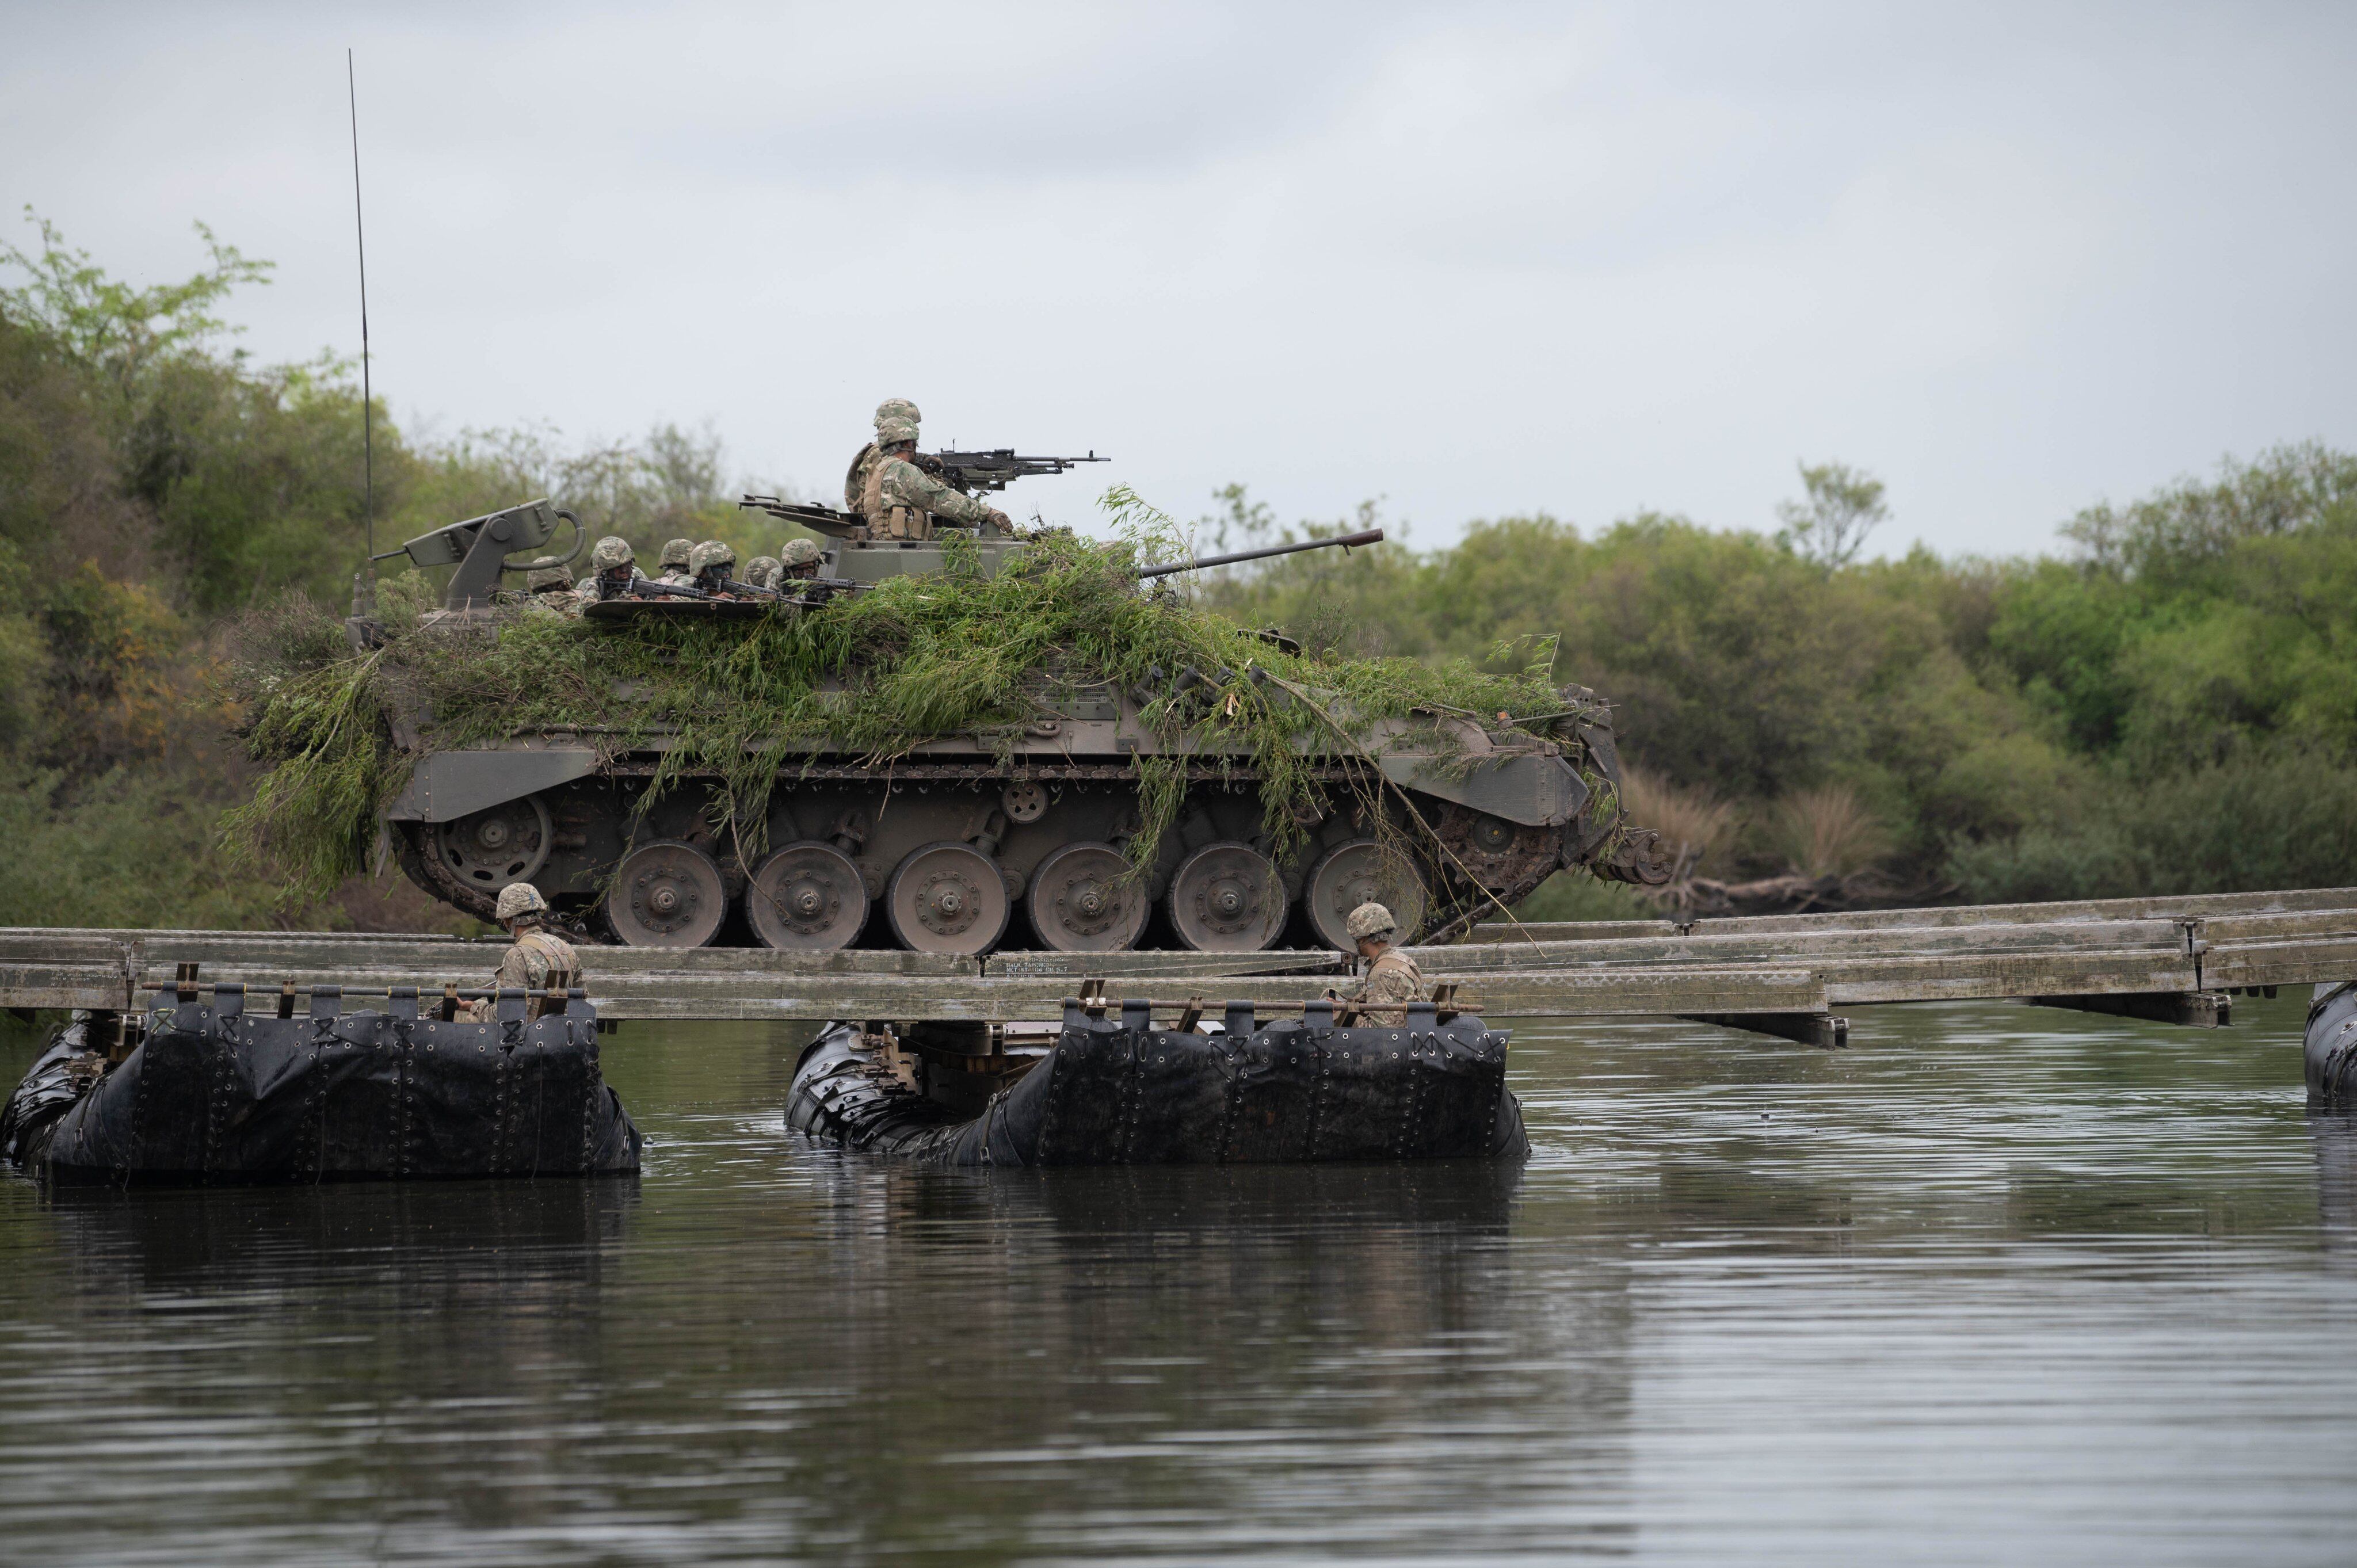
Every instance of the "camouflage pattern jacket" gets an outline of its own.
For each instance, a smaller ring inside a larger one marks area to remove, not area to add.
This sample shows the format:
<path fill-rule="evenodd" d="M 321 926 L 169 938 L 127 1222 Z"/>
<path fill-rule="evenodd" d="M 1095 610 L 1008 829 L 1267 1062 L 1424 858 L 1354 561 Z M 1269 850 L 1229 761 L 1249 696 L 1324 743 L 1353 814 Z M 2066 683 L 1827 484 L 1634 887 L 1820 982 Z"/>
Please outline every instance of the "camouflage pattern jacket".
<path fill-rule="evenodd" d="M 872 533 L 878 537 L 918 539 L 931 537 L 932 516 L 956 523 L 975 527 L 988 521 L 994 509 L 979 499 L 962 493 L 900 456 L 887 456 L 869 468 L 859 510 Z"/>
<path fill-rule="evenodd" d="M 1399 1027 L 1405 1023 L 1405 1004 L 1425 995 L 1424 981 L 1417 964 L 1399 947 L 1388 947 L 1373 960 L 1363 977 L 1340 995 L 1342 1001 L 1358 1005 L 1360 1022 L 1370 1026 Z"/>
<path fill-rule="evenodd" d="M 519 934 L 489 983 L 491 988 L 522 988 L 536 993 L 551 988 L 568 989 L 580 983 L 580 966 L 576 950 L 569 942 L 544 929 L 529 929 Z M 471 1004 L 469 1015 L 477 1022 L 496 1021 L 496 999 L 485 998 Z M 527 1003 L 527 1021 L 562 1010 L 562 1003 L 552 1006 L 536 994 Z"/>

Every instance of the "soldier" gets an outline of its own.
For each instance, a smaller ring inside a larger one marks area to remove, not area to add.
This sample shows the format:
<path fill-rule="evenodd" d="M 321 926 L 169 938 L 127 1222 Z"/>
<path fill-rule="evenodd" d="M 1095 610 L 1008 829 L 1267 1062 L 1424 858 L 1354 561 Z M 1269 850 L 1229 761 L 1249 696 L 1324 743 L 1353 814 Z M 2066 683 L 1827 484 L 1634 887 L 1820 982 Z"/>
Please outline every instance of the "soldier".
<path fill-rule="evenodd" d="M 723 542 L 707 541 L 694 546 L 690 557 L 688 585 L 706 593 L 733 597 L 746 596 L 734 591 L 731 576 L 737 559 L 733 548 Z"/>
<path fill-rule="evenodd" d="M 813 540 L 798 538 L 791 541 L 783 547 L 779 582 L 795 579 L 810 579 L 817 576 L 823 552 Z"/>
<path fill-rule="evenodd" d="M 855 457 L 846 476 L 845 510 L 856 515 L 863 510 L 867 477 L 877 461 L 879 447 L 878 440 L 871 440 Z M 878 405 L 873 421 L 879 434 L 888 422 L 904 422 L 911 425 L 920 424 L 921 416 L 917 405 L 906 399 L 889 398 Z"/>
<path fill-rule="evenodd" d="M 633 551 L 627 541 L 618 536 L 604 537 L 593 547 L 590 562 L 594 575 L 576 594 L 584 605 L 619 596 L 626 593 L 631 581 L 643 579 L 644 574 L 635 565 Z"/>
<path fill-rule="evenodd" d="M 1405 1004 L 1424 996 L 1424 979 L 1413 960 L 1393 944 L 1397 924 L 1386 906 L 1371 902 L 1356 907 L 1346 918 L 1346 929 L 1366 966 L 1360 980 L 1345 992 L 1328 993 L 1353 1006 L 1358 1021 L 1372 1026 L 1398 1027 L 1405 1023 Z"/>
<path fill-rule="evenodd" d="M 1008 529 L 1006 516 L 925 472 L 914 461 L 919 428 L 915 422 L 895 419 L 879 423 L 877 460 L 866 473 L 859 510 L 872 536 L 920 540 L 931 537 L 935 518 L 958 525 Z"/>
<path fill-rule="evenodd" d="M 746 568 L 742 580 L 752 586 L 775 589 L 781 564 L 778 558 L 765 555 L 754 559 Z"/>
<path fill-rule="evenodd" d="M 694 547 L 694 541 L 683 538 L 673 538 L 664 544 L 659 561 L 661 571 L 658 580 L 674 585 L 687 585 L 692 575 L 689 564 L 690 557 Z"/>
<path fill-rule="evenodd" d="M 568 942 L 547 929 L 549 908 L 534 886 L 519 882 L 501 889 L 496 907 L 496 917 L 514 939 L 489 985 L 492 989 L 520 987 L 536 993 L 527 1002 L 526 1021 L 563 1010 L 563 1002 L 552 1004 L 541 993 L 551 989 L 564 991 L 581 984 L 581 972 L 576 950 Z M 496 998 L 484 998 L 469 1005 L 468 1017 L 477 1023 L 497 1020 Z"/>
<path fill-rule="evenodd" d="M 574 593 L 574 578 L 569 567 L 560 564 L 535 569 L 528 575 L 526 604 L 566 616 L 578 614 L 580 607 Z"/>

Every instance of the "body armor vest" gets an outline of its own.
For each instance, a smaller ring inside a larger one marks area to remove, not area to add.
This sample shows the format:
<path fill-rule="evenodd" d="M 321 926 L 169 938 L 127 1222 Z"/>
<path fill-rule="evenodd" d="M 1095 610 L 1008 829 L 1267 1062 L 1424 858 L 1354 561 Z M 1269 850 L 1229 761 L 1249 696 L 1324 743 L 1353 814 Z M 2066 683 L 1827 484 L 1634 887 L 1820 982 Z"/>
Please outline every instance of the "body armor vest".
<path fill-rule="evenodd" d="M 931 514 L 922 509 L 887 503 L 882 489 L 885 471 L 895 459 L 880 456 L 866 470 L 860 510 L 872 534 L 880 538 L 920 540 L 932 537 Z"/>

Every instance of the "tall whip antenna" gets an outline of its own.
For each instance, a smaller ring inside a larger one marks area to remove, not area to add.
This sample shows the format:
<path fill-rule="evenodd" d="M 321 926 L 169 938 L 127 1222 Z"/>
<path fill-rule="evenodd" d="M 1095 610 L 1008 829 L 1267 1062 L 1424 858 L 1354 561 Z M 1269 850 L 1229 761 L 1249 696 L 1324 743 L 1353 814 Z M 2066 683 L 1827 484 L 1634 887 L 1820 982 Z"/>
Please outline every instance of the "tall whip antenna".
<path fill-rule="evenodd" d="M 357 134 L 356 82 L 351 48 L 348 48 L 348 101 L 350 105 L 354 177 L 356 240 L 358 247 L 362 344 L 364 455 L 363 521 L 370 560 L 368 571 L 371 579 L 374 575 L 372 488 L 372 394 L 370 377 L 370 351 L 366 295 L 364 228 L 362 222 L 361 174 Z"/>

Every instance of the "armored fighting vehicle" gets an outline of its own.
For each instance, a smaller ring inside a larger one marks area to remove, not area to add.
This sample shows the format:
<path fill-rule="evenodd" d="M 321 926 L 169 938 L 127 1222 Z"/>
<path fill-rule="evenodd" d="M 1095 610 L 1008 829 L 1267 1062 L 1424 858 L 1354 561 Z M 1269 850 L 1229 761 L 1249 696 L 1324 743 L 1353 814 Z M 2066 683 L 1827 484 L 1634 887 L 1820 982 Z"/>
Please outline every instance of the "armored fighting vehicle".
<path fill-rule="evenodd" d="M 1564 688 L 1552 714 L 1422 713 L 1328 737 L 1305 714 L 1293 842 L 1270 843 L 1252 754 L 1171 728 L 1168 698 L 1218 689 L 1234 671 L 1161 671 L 1159 682 L 1043 686 L 1036 714 L 1019 734 L 943 733 L 885 761 L 806 746 L 779 768 L 758 850 L 715 824 L 720 774 L 665 766 L 675 736 L 537 733 L 446 750 L 400 738 L 420 759 L 384 820 L 402 867 L 421 888 L 485 919 L 503 886 L 530 880 L 587 936 L 638 946 L 752 945 L 812 951 L 877 946 L 968 956 L 1010 946 L 1085 952 L 1148 948 L 1235 953 L 1287 946 L 1347 950 L 1346 915 L 1370 898 L 1386 903 L 1418 940 L 1439 940 L 1526 895 L 1561 866 L 1637 883 L 1664 875 L 1652 836 L 1623 824 L 1620 769 L 1607 704 L 1582 688 Z M 747 499 L 828 538 L 813 595 L 854 594 L 893 578 L 957 570 L 996 575 L 1034 548 L 1020 537 L 877 539 L 851 514 L 761 498 Z M 554 533 L 558 513 L 537 502 L 425 535 L 404 548 L 414 562 L 458 565 L 445 603 L 454 615 L 479 614 L 500 570 L 520 571 Z M 1128 854 L 1143 816 L 1141 757 L 1176 762 L 1185 792 L 1142 873 Z M 1282 551 L 1370 543 L 1381 532 L 1141 569 L 1143 579 Z M 696 613 L 702 606 L 643 605 L 645 614 Z"/>

